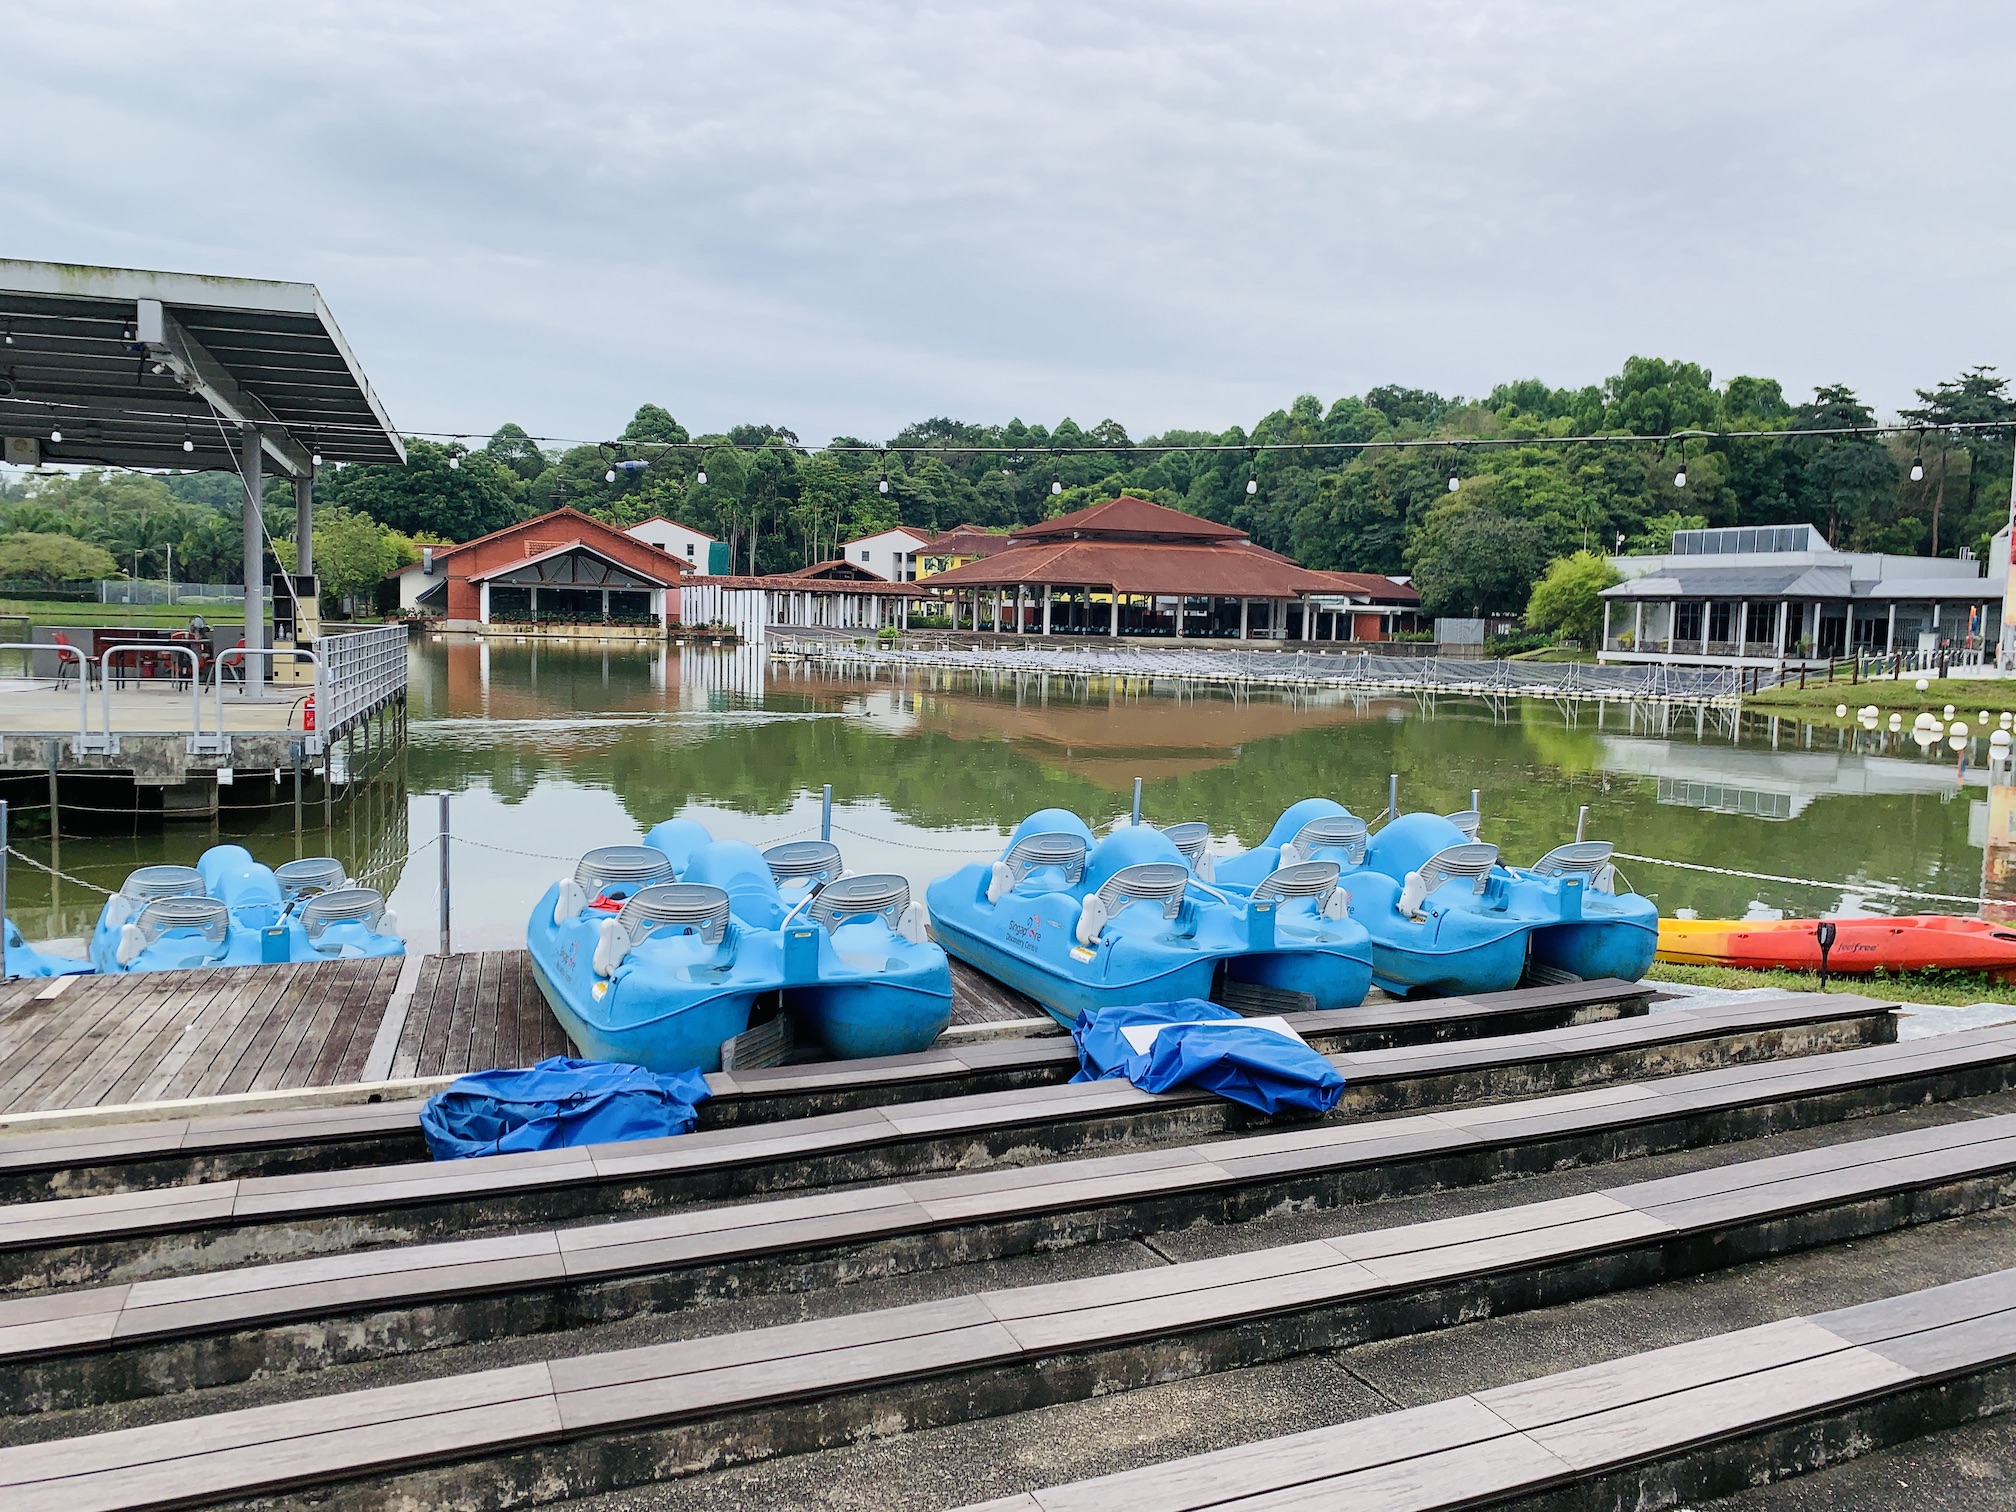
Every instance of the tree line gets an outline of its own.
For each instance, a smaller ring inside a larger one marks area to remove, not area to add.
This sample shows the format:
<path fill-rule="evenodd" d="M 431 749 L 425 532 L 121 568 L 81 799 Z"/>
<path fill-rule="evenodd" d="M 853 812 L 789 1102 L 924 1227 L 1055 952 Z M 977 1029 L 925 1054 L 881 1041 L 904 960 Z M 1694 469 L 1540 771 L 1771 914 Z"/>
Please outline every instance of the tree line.
<path fill-rule="evenodd" d="M 610 443 L 546 449 L 513 422 L 476 447 L 411 438 L 406 466 L 350 465 L 328 470 L 315 487 L 319 504 L 380 526 L 394 555 L 420 539 L 463 540 L 563 505 L 624 526 L 661 514 L 726 541 L 735 571 L 774 572 L 830 558 L 839 542 L 901 524 L 929 531 L 967 522 L 997 530 L 1035 522 L 1127 492 L 1245 529 L 1257 543 L 1316 568 L 1413 575 L 1430 613 L 1520 612 L 1549 563 L 1583 552 L 1657 552 L 1686 526 L 1814 523 L 1840 548 L 1944 556 L 1982 550 L 2007 515 L 2016 397 L 1992 367 L 1977 366 L 1922 390 L 1900 417 L 1907 430 L 1882 436 L 1823 434 L 1874 426 L 1876 415 L 1849 387 L 1828 384 L 1796 403 L 1776 380 L 1742 375 L 1718 384 L 1709 369 L 1691 362 L 1632 356 L 1604 383 L 1562 389 L 1531 379 L 1499 385 L 1477 400 L 1390 385 L 1328 403 L 1306 394 L 1245 429 L 1167 432 L 1135 441 L 1118 422 L 987 425 L 938 418 L 914 424 L 881 442 L 843 436 L 815 451 L 786 426 L 758 423 L 693 435 L 659 404 L 644 404 Z M 101 478 L 34 482 L 0 507 L 0 531 L 49 527 L 99 543 L 122 561 L 143 532 L 99 514 L 72 519 L 71 499 L 147 496 L 148 531 L 182 531 L 177 564 L 235 567 L 235 529 L 169 507 L 232 494 L 207 512 L 236 515 L 235 480 Z M 292 534 L 291 504 L 270 509 L 276 542 Z M 325 579 L 340 568 L 336 544 L 318 557 Z M 351 557 L 371 556 L 353 520 Z M 1609 437 L 1603 444 L 1560 444 L 1569 437 Z"/>

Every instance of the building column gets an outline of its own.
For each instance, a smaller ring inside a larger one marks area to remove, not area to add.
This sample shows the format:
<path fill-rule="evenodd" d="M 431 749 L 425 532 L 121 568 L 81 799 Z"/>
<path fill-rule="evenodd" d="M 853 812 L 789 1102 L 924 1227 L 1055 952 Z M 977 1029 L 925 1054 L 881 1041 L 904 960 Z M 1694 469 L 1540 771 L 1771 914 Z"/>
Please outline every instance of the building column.
<path fill-rule="evenodd" d="M 1047 637 L 1051 634 L 1052 612 L 1052 588 L 1048 583 L 1038 585 L 1041 596 L 1041 634 Z"/>
<path fill-rule="evenodd" d="M 1897 606 L 1894 599 L 1889 606 L 1886 633 L 1885 650 L 1887 654 L 1895 654 L 1895 639 Z"/>
<path fill-rule="evenodd" d="M 1238 638 L 1243 641 L 1249 638 L 1251 599 L 1243 596 L 1240 600 L 1240 617 Z"/>
<path fill-rule="evenodd" d="M 1606 598 L 1603 603 L 1604 613 L 1603 617 L 1602 638 L 1598 650 L 1606 649 L 1611 636 L 1611 616 L 1612 602 Z"/>
<path fill-rule="evenodd" d="M 1666 637 L 1666 653 L 1669 657 L 1673 655 L 1677 628 L 1677 609 L 1679 600 L 1676 598 L 1667 602 L 1668 623 Z"/>
<path fill-rule="evenodd" d="M 1110 590 L 1110 622 L 1109 635 L 1113 638 L 1118 638 L 1120 634 L 1120 595 L 1116 587 Z"/>
<path fill-rule="evenodd" d="M 1852 658 L 1856 653 L 1854 631 L 1855 625 L 1854 602 L 1851 596 L 1846 602 L 1844 624 L 1844 653 Z"/>
<path fill-rule="evenodd" d="M 1644 611 L 1644 600 L 1636 600 L 1634 607 L 1633 647 L 1634 653 L 1642 653 L 1643 649 Z"/>
<path fill-rule="evenodd" d="M 1785 659 L 1787 630 L 1789 617 L 1789 603 L 1780 601 L 1775 607 L 1776 618 L 1775 635 L 1775 649 L 1776 659 L 1781 662 Z"/>
<path fill-rule="evenodd" d="M 1736 645 L 1738 658 L 1743 657 L 1747 653 L 1748 633 L 1749 601 L 1745 599 L 1737 603 Z"/>
<path fill-rule="evenodd" d="M 1017 583 L 1015 591 L 1016 634 L 1027 634 L 1026 597 L 1026 585 Z"/>
<path fill-rule="evenodd" d="M 479 585 L 479 623 L 486 624 L 490 623 L 490 584 L 486 581 Z"/>
<path fill-rule="evenodd" d="M 263 447 L 257 427 L 247 427 L 242 434 L 243 515 L 242 522 L 245 646 L 243 691 L 248 698 L 262 695 L 266 671 L 265 658 L 255 654 L 265 646 L 262 495 L 263 483 Z"/>

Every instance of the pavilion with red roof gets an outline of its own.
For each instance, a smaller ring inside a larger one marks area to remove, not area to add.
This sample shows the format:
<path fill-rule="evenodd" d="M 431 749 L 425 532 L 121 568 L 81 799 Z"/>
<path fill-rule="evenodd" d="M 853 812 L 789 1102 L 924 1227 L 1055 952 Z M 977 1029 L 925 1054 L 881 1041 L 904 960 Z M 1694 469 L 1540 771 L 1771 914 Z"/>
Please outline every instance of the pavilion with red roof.
<path fill-rule="evenodd" d="M 929 578 L 929 586 L 950 601 L 955 626 L 1021 633 L 1331 640 L 1386 638 L 1397 618 L 1408 624 L 1418 615 L 1418 596 L 1410 586 L 1378 575 L 1315 572 L 1254 544 L 1244 531 L 1132 496 L 1124 496 L 1010 532 L 1002 550 Z"/>

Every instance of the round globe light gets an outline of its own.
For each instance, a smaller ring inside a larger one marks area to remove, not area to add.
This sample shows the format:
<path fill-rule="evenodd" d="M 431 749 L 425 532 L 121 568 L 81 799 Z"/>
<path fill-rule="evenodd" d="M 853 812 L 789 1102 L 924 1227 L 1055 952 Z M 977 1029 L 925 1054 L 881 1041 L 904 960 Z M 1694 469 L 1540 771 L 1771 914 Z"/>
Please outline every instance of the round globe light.
<path fill-rule="evenodd" d="M 1927 691 L 1929 687 L 1928 679 L 1922 678 L 1917 679 L 1915 685 L 1916 691 L 1921 692 Z"/>
<path fill-rule="evenodd" d="M 1846 717 L 1848 712 L 1846 704 L 1837 704 L 1834 715 L 1838 718 Z"/>

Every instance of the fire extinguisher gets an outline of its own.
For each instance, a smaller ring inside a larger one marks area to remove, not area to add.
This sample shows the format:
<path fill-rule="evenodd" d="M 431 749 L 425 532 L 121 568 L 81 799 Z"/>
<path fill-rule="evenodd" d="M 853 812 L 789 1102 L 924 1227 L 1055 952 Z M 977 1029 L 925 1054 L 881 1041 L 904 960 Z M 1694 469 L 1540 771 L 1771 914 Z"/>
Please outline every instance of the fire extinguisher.
<path fill-rule="evenodd" d="M 304 732 L 314 732 L 316 728 L 316 717 L 315 698 L 312 693 L 304 699 L 303 710 L 303 726 Z"/>

